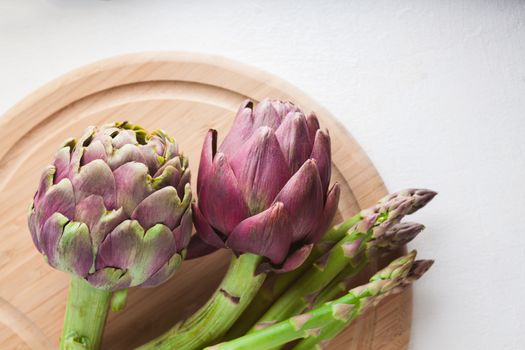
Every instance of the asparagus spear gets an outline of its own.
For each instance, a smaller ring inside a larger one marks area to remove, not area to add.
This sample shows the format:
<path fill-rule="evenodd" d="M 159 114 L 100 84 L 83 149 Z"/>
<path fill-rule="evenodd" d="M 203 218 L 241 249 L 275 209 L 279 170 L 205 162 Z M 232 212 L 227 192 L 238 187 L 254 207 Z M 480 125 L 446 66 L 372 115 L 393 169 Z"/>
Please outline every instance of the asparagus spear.
<path fill-rule="evenodd" d="M 324 326 L 319 335 L 306 338 L 300 341 L 297 345 L 293 347 L 293 350 L 323 349 L 326 345 L 349 325 L 355 318 L 354 316 L 347 321 L 332 320 Z M 378 303 L 388 295 L 398 293 L 404 290 L 407 286 L 411 284 L 421 277 L 433 264 L 433 260 L 421 260 L 414 262 L 407 276 L 401 280 L 398 286 L 375 298 L 373 305 Z"/>
<path fill-rule="evenodd" d="M 357 262 L 353 261 L 346 266 L 326 287 L 316 298 L 312 306 L 317 306 L 334 299 L 349 290 L 353 281 L 355 276 L 367 265 L 370 255 L 380 255 L 396 249 L 405 245 L 413 239 L 424 229 L 424 225 L 418 223 L 408 222 L 404 222 L 393 225 L 381 238 L 368 242 L 366 254 Z"/>
<path fill-rule="evenodd" d="M 374 305 L 381 296 L 396 290 L 410 282 L 409 273 L 414 263 L 416 251 L 409 254 L 393 261 L 390 265 L 373 276 L 368 284 L 353 289 L 343 297 L 323 305 L 311 311 L 263 328 L 239 338 L 207 348 L 209 350 L 265 350 L 280 346 L 296 339 L 312 337 L 319 339 L 327 334 L 324 328 L 334 323 L 344 327 L 368 308 Z"/>
<path fill-rule="evenodd" d="M 401 198 L 410 198 L 414 201 L 406 214 L 410 214 L 426 205 L 437 193 L 424 189 L 408 189 L 390 194 L 381 199 L 373 206 L 363 210 L 337 227 L 330 229 L 325 235 L 319 243 L 315 245 L 309 257 L 302 266 L 291 272 L 269 276 L 260 290 L 252 302 L 237 321 L 232 327 L 224 339 L 232 339 L 245 334 L 270 307 L 288 288 L 293 283 L 311 267 L 315 261 L 330 250 L 333 246 L 347 235 L 349 229 L 353 227 L 358 222 L 371 215 L 383 212 L 394 202 Z"/>
<path fill-rule="evenodd" d="M 405 214 L 412 213 L 423 206 L 420 198 L 425 198 L 424 205 L 434 196 L 435 192 L 424 190 L 424 196 L 391 196 L 379 206 L 378 211 L 372 211 L 350 229 L 346 236 L 342 239 L 327 253 L 315 262 L 299 279 L 295 281 L 293 286 L 282 295 L 259 320 L 257 324 L 264 324 L 281 321 L 301 312 L 306 309 L 320 292 L 351 262 L 360 254 L 362 254 L 369 240 L 379 240 L 393 224 L 398 223 Z M 419 190 L 411 193 L 420 193 L 423 191 Z M 251 331 L 255 330 L 254 326 Z"/>

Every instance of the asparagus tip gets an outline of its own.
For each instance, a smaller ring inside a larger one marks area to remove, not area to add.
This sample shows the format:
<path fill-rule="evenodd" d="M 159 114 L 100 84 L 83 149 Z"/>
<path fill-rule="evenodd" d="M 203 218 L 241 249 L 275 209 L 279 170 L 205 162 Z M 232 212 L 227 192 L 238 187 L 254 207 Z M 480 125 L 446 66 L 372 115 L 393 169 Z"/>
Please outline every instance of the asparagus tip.
<path fill-rule="evenodd" d="M 413 191 L 413 195 L 415 199 L 412 209 L 408 214 L 411 214 L 427 205 L 437 194 L 435 191 L 427 189 L 412 189 L 408 191 Z"/>
<path fill-rule="evenodd" d="M 434 263 L 434 260 L 417 260 L 419 261 L 415 261 L 409 273 L 409 278 L 415 281 L 416 280 L 422 277 L 431 267 Z"/>
<path fill-rule="evenodd" d="M 371 245 L 377 248 L 388 250 L 393 250 L 406 244 L 414 239 L 418 234 L 424 230 L 425 226 L 421 224 L 412 222 L 404 222 L 395 224 L 389 228 L 387 230 L 383 235 L 371 241 Z"/>

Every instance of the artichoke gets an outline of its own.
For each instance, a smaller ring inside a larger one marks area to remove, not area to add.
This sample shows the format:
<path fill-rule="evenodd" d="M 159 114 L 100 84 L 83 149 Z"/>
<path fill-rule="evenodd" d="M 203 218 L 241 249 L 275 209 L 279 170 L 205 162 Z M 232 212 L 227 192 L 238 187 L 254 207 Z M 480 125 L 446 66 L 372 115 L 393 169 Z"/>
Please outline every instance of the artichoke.
<path fill-rule="evenodd" d="M 265 99 L 254 108 L 252 102 L 246 101 L 241 105 L 231 129 L 217 150 L 217 131 L 209 130 L 203 145 L 197 182 L 198 204 L 193 206 L 193 220 L 200 240 L 207 244 L 218 248 L 227 247 L 238 253 L 253 253 L 267 258 L 260 266 L 259 272 L 270 269 L 279 272 L 290 271 L 301 265 L 311 251 L 312 245 L 319 240 L 330 224 L 336 212 L 340 191 L 337 183 L 329 189 L 331 173 L 331 148 L 330 137 L 327 130 L 321 130 L 317 117 L 313 114 L 306 115 L 293 103 Z"/>
<path fill-rule="evenodd" d="M 171 137 L 159 130 L 149 133 L 141 127 L 125 122 L 99 127 L 89 127 L 78 141 L 70 138 L 56 153 L 53 163 L 45 168 L 31 206 L 28 223 L 35 246 L 44 256 L 49 265 L 83 279 L 96 288 L 113 291 L 134 286 L 144 287 L 157 285 L 170 278 L 183 259 L 192 230 L 190 175 L 187 158 L 179 153 L 177 145 Z"/>

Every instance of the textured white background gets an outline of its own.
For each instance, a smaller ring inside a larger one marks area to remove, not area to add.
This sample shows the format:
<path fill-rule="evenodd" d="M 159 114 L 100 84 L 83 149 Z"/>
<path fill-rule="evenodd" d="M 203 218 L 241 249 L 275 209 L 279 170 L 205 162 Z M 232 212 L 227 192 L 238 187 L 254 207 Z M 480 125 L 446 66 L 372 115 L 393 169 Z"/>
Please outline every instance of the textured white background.
<path fill-rule="evenodd" d="M 391 190 L 412 186 L 424 186 L 438 190 L 440 194 L 430 206 L 414 218 L 427 224 L 427 231 L 412 246 L 418 248 L 421 257 L 433 257 L 438 260 L 432 271 L 416 287 L 412 349 L 522 349 L 525 345 L 525 297 L 525 221 L 524 217 L 525 175 L 525 2 L 513 1 L 261 1 L 144 1 L 0 0 L 0 113 L 46 82 L 76 67 L 113 55 L 144 50 L 189 50 L 223 55 L 262 68 L 291 82 L 318 100 L 346 125 L 369 155 Z"/>

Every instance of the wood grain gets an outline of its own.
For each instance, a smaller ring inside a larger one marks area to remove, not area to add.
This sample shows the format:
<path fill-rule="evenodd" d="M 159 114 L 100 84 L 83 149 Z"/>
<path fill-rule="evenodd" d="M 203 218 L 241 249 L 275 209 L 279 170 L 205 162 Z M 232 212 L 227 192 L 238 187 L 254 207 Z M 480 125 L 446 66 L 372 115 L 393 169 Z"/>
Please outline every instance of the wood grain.
<path fill-rule="evenodd" d="M 201 145 L 207 129 L 213 127 L 223 136 L 230 125 L 239 103 L 246 98 L 258 101 L 265 97 L 291 100 L 307 111 L 316 111 L 323 126 L 331 131 L 333 152 L 333 180 L 342 184 L 342 199 L 336 221 L 340 220 L 371 204 L 386 193 L 382 180 L 364 152 L 344 128 L 323 108 L 296 88 L 269 74 L 224 58 L 188 53 L 142 53 L 122 56 L 98 62 L 69 73 L 44 86 L 12 108 L 0 121 L 0 215 L 4 234 L 0 248 L 0 349 L 49 349 L 57 346 L 64 312 L 68 276 L 49 267 L 33 247 L 26 224 L 27 208 L 37 184 L 40 172 L 63 140 L 71 136 L 79 136 L 85 126 L 126 119 L 149 128 L 163 128 L 175 137 L 190 160 L 192 173 L 196 174 Z M 228 259 L 228 251 L 221 251 L 203 259 L 186 262 L 173 279 L 154 289 L 133 289 L 130 293 L 127 309 L 119 313 L 111 313 L 102 347 L 109 349 L 129 349 L 161 333 L 176 321 L 195 311 L 211 293 L 225 270 Z M 411 316 L 411 290 L 385 301 L 378 309 L 368 314 L 332 343 L 329 349 L 380 349 L 395 350 L 406 349 L 409 341 Z"/>

